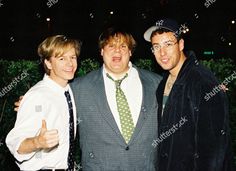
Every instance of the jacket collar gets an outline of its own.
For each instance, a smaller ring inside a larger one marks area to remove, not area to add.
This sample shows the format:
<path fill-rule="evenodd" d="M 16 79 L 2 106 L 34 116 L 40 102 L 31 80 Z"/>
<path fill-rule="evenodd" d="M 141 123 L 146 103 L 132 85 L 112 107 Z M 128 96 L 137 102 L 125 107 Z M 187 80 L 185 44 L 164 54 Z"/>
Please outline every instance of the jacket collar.
<path fill-rule="evenodd" d="M 199 63 L 194 52 L 192 51 L 190 51 L 185 53 L 187 59 L 184 62 L 182 66 L 175 82 L 174 85 L 181 86 L 184 84 L 186 77 L 189 73 L 189 71 L 192 67 L 194 65 L 198 65 Z M 158 106 L 162 106 L 158 108 L 158 131 L 160 128 L 160 124 L 162 111 L 163 99 L 163 95 L 166 82 L 169 75 L 169 71 L 165 71 L 163 75 L 163 78 L 158 87 L 156 94 L 157 98 Z"/>
<path fill-rule="evenodd" d="M 196 56 L 194 52 L 193 51 L 189 51 L 185 53 L 186 57 L 186 59 L 183 64 L 178 74 L 177 78 L 175 82 L 175 84 L 183 84 L 184 81 L 186 77 L 185 77 L 189 72 L 189 71 L 193 65 L 198 65 L 199 63 L 199 62 L 196 58 Z M 169 71 L 165 71 L 167 72 L 164 72 L 163 78 L 164 86 L 166 82 L 169 75 Z"/>

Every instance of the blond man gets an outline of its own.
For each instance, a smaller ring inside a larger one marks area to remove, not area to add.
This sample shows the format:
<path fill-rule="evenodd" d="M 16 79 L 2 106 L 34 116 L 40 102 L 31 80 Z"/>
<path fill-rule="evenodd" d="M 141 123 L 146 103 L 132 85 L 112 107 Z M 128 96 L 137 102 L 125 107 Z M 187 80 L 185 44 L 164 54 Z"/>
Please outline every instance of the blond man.
<path fill-rule="evenodd" d="M 76 131 L 76 124 L 73 123 L 76 121 L 76 110 L 72 92 L 68 82 L 69 80 L 73 79 L 77 66 L 77 58 L 80 53 L 80 44 L 77 40 L 70 39 L 63 35 L 56 35 L 45 39 L 38 47 L 38 53 L 44 66 L 45 72 L 44 78 L 34 86 L 25 94 L 18 111 L 15 126 L 9 133 L 6 139 L 6 143 L 10 151 L 16 159 L 17 164 L 21 170 L 47 170 L 64 169 L 73 170 L 74 166 L 72 161 L 74 160 L 73 151 L 75 146 L 74 142 Z M 68 100 L 68 94 L 70 94 L 69 99 L 71 100 Z"/>

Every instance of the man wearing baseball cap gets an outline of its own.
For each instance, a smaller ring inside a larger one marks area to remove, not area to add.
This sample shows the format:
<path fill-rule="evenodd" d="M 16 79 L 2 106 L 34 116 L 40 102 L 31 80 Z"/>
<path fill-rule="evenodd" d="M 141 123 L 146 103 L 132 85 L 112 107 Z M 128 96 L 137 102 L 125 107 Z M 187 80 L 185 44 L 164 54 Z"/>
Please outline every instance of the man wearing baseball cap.
<path fill-rule="evenodd" d="M 156 21 L 154 26 L 150 27 L 144 34 L 144 39 L 152 43 L 151 49 L 155 57 L 158 64 L 166 71 L 160 84 L 157 90 L 158 112 L 158 137 L 153 143 L 154 148 L 158 148 L 158 163 L 159 171 L 225 171 L 233 170 L 232 161 L 232 156 L 230 144 L 230 137 L 228 109 L 228 104 L 225 92 L 220 89 L 218 92 L 211 96 L 206 96 L 207 93 L 212 92 L 213 88 L 220 85 L 212 72 L 200 64 L 192 51 L 184 53 L 184 41 L 182 37 L 182 29 L 175 20 L 167 18 Z"/>

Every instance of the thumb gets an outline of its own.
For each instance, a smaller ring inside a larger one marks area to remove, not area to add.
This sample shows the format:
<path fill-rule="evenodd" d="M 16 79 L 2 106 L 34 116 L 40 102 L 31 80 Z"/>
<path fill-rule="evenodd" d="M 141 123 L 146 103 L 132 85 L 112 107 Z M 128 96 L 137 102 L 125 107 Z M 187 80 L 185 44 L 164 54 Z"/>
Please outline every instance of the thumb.
<path fill-rule="evenodd" d="M 43 129 L 43 131 L 47 131 L 46 121 L 44 120 L 42 120 L 41 133 Z"/>

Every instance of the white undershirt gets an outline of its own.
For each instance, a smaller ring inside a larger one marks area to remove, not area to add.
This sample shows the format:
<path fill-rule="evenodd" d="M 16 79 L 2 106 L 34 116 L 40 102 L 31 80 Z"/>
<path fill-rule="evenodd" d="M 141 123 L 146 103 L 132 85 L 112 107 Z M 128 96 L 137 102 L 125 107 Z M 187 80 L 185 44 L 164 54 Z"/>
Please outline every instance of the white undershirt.
<path fill-rule="evenodd" d="M 138 120 L 141 108 L 142 102 L 142 86 L 141 81 L 139 77 L 138 71 L 133 67 L 131 62 L 129 62 L 129 64 L 128 77 L 123 80 L 121 84 L 121 88 L 123 91 L 127 99 L 130 109 L 134 123 L 135 126 Z M 112 73 L 109 73 L 105 68 L 105 66 L 103 66 L 103 75 L 105 87 L 105 90 L 108 103 L 114 118 L 121 132 L 120 118 L 119 115 L 117 108 L 116 99 L 115 93 L 116 95 L 116 90 L 114 81 L 113 81 L 106 76 L 106 72 L 107 73 L 115 80 L 116 80 Z M 125 74 L 119 78 L 119 79 L 123 78 Z"/>

